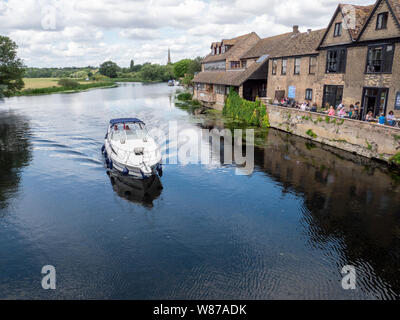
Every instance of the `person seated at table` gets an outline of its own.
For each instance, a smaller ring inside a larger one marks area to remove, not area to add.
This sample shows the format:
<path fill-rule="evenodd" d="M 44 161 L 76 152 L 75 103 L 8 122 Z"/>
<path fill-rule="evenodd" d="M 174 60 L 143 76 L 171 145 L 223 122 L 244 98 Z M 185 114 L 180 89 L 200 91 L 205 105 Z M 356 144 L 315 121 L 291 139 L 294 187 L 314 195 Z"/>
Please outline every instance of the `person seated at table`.
<path fill-rule="evenodd" d="M 310 111 L 313 112 L 317 112 L 317 105 L 318 104 L 314 103 L 311 108 Z"/>
<path fill-rule="evenodd" d="M 388 125 L 392 126 L 396 126 L 394 125 L 396 124 L 393 111 L 390 111 L 387 117 L 387 121 Z"/>
<path fill-rule="evenodd" d="M 333 106 L 330 106 L 328 114 L 330 116 L 335 116 L 336 114 L 336 112 Z"/>
<path fill-rule="evenodd" d="M 386 116 L 385 118 L 384 113 L 381 113 L 380 118 L 379 116 L 378 123 L 381 125 L 385 125 L 386 123 Z"/>
<path fill-rule="evenodd" d="M 344 105 L 343 104 L 340 108 L 339 112 L 338 113 L 338 114 L 340 118 L 344 118 L 347 114 L 346 110 Z"/>
<path fill-rule="evenodd" d="M 354 105 L 352 104 L 351 103 L 349 109 L 350 107 L 350 109 L 348 113 L 348 117 L 351 118 L 352 118 L 352 117 L 354 113 Z"/>
<path fill-rule="evenodd" d="M 307 103 L 305 102 L 303 102 L 300 107 L 301 112 L 302 111 L 306 111 L 307 109 Z"/>
<path fill-rule="evenodd" d="M 365 119 L 366 121 L 370 121 L 371 122 L 375 120 L 374 116 L 373 115 L 372 111 L 369 111 L 366 116 Z"/>

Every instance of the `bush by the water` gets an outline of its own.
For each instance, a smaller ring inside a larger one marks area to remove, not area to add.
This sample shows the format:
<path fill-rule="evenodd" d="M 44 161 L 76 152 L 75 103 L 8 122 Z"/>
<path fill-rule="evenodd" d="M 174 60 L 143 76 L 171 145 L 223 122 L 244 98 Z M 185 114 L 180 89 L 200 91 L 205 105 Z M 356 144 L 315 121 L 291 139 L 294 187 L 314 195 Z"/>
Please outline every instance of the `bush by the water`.
<path fill-rule="evenodd" d="M 183 101 L 188 101 L 192 99 L 192 94 L 188 93 L 189 92 L 186 92 L 178 94 L 177 99 Z"/>
<path fill-rule="evenodd" d="M 268 128 L 270 126 L 269 121 L 268 115 L 266 110 L 266 106 L 258 100 L 254 102 L 246 100 L 240 97 L 236 91 L 232 87 L 228 96 L 223 110 L 223 114 L 247 125 L 255 126 L 259 126 Z"/>
<path fill-rule="evenodd" d="M 58 82 L 58 83 L 61 87 L 74 89 L 79 87 L 80 84 L 76 81 L 69 79 L 60 79 Z"/>

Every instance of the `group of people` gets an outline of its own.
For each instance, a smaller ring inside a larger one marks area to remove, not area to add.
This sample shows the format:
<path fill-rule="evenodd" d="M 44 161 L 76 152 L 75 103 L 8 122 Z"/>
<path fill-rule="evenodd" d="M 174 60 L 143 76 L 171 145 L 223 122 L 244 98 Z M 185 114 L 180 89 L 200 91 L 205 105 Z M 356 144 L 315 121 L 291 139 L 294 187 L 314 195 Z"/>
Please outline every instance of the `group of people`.
<path fill-rule="evenodd" d="M 349 110 L 348 111 L 344 103 L 340 103 L 336 110 L 332 105 L 327 112 L 329 116 L 338 116 L 341 118 L 348 118 L 356 120 L 361 120 L 361 115 L 360 110 L 361 110 L 360 106 L 360 102 L 356 102 L 356 104 L 355 105 L 351 104 L 349 108 Z"/>
<path fill-rule="evenodd" d="M 362 119 L 362 115 L 360 112 L 360 102 L 358 102 L 354 105 L 350 104 L 349 110 L 347 110 L 345 105 L 342 103 L 338 106 L 336 110 L 331 106 L 328 111 L 328 116 L 338 116 L 342 118 L 348 118 L 358 120 L 364 120 L 370 122 L 377 122 L 382 125 L 396 126 L 396 123 L 394 114 L 391 110 L 387 116 L 383 113 L 381 113 L 377 120 L 372 111 L 368 111 L 364 119 Z"/>
<path fill-rule="evenodd" d="M 336 109 L 332 106 L 325 112 L 330 116 L 337 116 L 341 118 L 345 118 L 357 120 L 362 120 L 370 122 L 376 122 L 382 125 L 396 126 L 396 122 L 394 112 L 390 111 L 386 117 L 384 113 L 381 113 L 379 117 L 375 118 L 373 111 L 368 111 L 364 118 L 360 102 L 356 102 L 355 105 L 351 104 L 348 109 L 345 104 L 341 103 Z M 303 111 L 307 111 L 316 112 L 318 111 L 316 102 L 311 105 L 311 102 L 307 100 L 300 104 L 292 99 L 286 98 L 282 98 L 279 105 L 288 107 L 297 108 Z"/>

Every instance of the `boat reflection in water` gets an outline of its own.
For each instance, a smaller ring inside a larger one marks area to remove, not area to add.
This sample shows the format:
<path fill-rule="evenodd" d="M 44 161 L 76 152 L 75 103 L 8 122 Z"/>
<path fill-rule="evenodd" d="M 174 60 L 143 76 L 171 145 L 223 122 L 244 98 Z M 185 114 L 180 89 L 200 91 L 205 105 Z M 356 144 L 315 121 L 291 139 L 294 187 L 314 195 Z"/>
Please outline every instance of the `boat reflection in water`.
<path fill-rule="evenodd" d="M 142 205 L 146 207 L 153 207 L 153 201 L 157 199 L 161 194 L 163 187 L 159 178 L 156 174 L 146 179 L 136 179 L 129 176 L 125 176 L 121 174 L 115 170 L 107 170 L 107 174 L 109 178 L 114 191 L 121 197 L 131 202 L 136 203 Z"/>

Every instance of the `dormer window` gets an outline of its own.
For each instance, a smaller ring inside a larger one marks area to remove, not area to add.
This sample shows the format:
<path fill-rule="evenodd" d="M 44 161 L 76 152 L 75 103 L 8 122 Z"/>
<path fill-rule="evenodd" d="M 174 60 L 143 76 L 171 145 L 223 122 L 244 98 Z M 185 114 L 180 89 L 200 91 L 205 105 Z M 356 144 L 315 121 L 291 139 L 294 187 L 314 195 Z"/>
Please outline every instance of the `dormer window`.
<path fill-rule="evenodd" d="M 340 22 L 341 23 L 336 23 L 335 26 L 334 33 L 334 37 L 340 37 L 342 34 L 342 23 Z"/>
<path fill-rule="evenodd" d="M 378 14 L 377 18 L 377 22 L 376 29 L 379 30 L 385 29 L 387 28 L 388 16 L 388 12 L 386 12 Z"/>
<path fill-rule="evenodd" d="M 219 52 L 218 50 L 219 54 L 221 54 L 221 51 L 222 49 L 220 45 L 218 48 Z"/>

